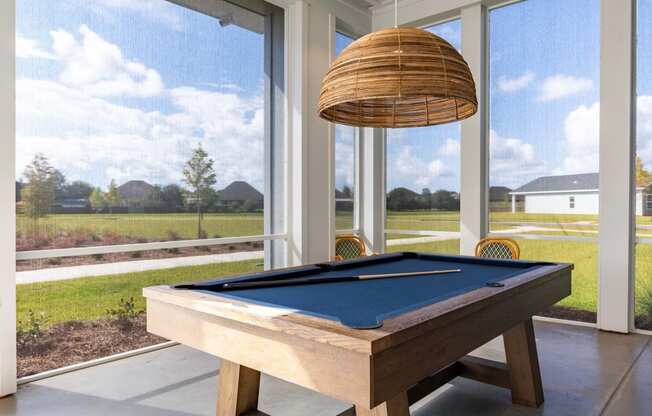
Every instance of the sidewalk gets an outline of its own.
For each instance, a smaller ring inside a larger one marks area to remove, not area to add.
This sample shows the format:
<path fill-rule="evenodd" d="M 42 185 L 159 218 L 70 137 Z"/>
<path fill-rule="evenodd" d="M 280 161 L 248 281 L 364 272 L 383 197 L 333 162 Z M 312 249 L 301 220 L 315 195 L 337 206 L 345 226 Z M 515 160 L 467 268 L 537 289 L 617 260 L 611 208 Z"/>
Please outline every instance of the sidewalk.
<path fill-rule="evenodd" d="M 263 260 L 264 251 L 253 251 L 249 252 L 230 253 L 187 257 L 180 257 L 164 259 L 143 260 L 100 264 L 75 266 L 16 272 L 16 284 L 22 284 L 73 279 L 83 277 L 89 277 L 138 272 L 179 267 L 231 262 L 258 259 Z"/>

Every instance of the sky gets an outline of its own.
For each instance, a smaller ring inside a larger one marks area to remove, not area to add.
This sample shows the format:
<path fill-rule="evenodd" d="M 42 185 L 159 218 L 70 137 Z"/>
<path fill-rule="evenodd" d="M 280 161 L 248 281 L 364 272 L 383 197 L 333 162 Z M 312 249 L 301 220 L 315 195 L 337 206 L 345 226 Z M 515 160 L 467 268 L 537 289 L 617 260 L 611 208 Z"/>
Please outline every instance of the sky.
<path fill-rule="evenodd" d="M 245 180 L 263 191 L 264 165 L 263 36 L 232 25 L 222 28 L 215 19 L 162 0 L 58 0 L 17 0 L 17 175 L 21 175 L 36 151 L 44 153 L 69 180 L 83 180 L 105 188 L 113 178 L 119 183 L 135 178 L 158 184 L 181 183 L 181 168 L 195 146 L 201 143 L 215 161 L 219 189 L 234 180 Z M 490 184 L 515 188 L 539 176 L 598 171 L 599 63 L 599 0 L 529 0 L 490 11 Z M 460 123 L 450 125 L 389 131 L 387 152 L 388 190 L 401 185 L 419 192 L 424 188 L 459 191 Z M 638 91 L 638 152 L 647 168 L 652 169 L 652 55 L 652 18 L 652 0 L 639 0 Z M 354 185 L 353 128 L 338 126 L 336 130 L 336 186 Z M 456 20 L 428 28 L 461 50 L 461 22 Z M 341 34 L 337 36 L 338 53 L 351 41 Z"/>
<path fill-rule="evenodd" d="M 35 152 L 41 152 L 70 180 L 83 180 L 105 188 L 113 178 L 120 184 L 131 179 L 142 179 L 154 184 L 181 183 L 183 165 L 194 147 L 201 143 L 215 161 L 219 189 L 236 180 L 246 180 L 263 191 L 264 76 L 263 69 L 264 47 L 263 36 L 233 25 L 222 28 L 216 19 L 161 0 L 57 0 L 17 0 L 17 173 L 20 177 Z"/>

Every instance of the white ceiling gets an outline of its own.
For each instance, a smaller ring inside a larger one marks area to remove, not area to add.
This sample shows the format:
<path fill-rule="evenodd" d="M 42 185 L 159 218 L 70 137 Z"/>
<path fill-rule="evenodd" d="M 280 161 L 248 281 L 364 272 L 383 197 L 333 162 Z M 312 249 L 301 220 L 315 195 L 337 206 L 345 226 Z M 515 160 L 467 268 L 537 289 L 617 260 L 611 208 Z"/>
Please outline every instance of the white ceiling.
<path fill-rule="evenodd" d="M 388 0 L 347 0 L 345 1 L 359 8 L 368 9 L 372 7 L 377 6 L 386 2 Z"/>

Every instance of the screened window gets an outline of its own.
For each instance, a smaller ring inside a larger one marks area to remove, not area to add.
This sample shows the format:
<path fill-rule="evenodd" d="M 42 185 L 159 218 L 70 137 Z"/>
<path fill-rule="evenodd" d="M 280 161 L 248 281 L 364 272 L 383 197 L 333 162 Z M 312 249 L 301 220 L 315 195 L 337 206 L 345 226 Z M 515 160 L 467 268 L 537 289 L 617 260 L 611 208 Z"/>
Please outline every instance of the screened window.
<path fill-rule="evenodd" d="M 530 0 L 492 9 L 489 16 L 490 38 L 490 190 L 502 189 L 516 196 L 511 207 L 495 192 L 490 204 L 490 233 L 517 238 L 524 259 L 574 262 L 573 294 L 544 314 L 561 318 L 595 322 L 597 294 L 597 256 L 599 165 L 598 145 L 600 98 L 599 84 L 600 0 Z M 596 190 L 571 196 L 568 192 Z"/>
<path fill-rule="evenodd" d="M 336 124 L 335 127 L 335 191 L 336 225 L 337 230 L 344 231 L 350 231 L 357 228 L 356 184 L 357 184 L 357 154 L 359 129 L 354 127 Z M 338 55 L 349 45 L 353 42 L 353 38 L 337 31 L 336 36 L 336 54 Z"/>
<path fill-rule="evenodd" d="M 650 191 L 652 183 L 652 78 L 649 68 L 652 63 L 652 0 L 638 0 L 637 45 L 636 55 L 637 59 L 637 93 L 636 182 L 636 239 L 637 243 L 635 251 L 636 260 L 635 265 L 635 326 L 641 329 L 652 330 L 652 236 L 649 229 L 652 224 L 652 195 Z"/>
<path fill-rule="evenodd" d="M 405 129 L 387 129 L 386 164 L 386 234 L 388 251 L 427 251 L 459 254 L 460 162 L 460 123 L 453 123 L 445 125 Z M 426 29 L 443 38 L 459 50 L 461 46 L 461 20 L 455 20 L 433 26 Z"/>
<path fill-rule="evenodd" d="M 283 139 L 274 129 L 282 129 L 282 105 L 273 105 L 283 85 L 283 11 L 262 1 L 249 1 L 209 2 L 152 0 L 144 2 L 65 0 L 18 0 L 16 6 L 16 95 L 17 225 L 17 291 L 19 377 L 98 357 L 98 351 L 120 352 L 162 342 L 146 332 L 142 287 L 261 270 L 268 253 L 284 242 L 264 243 L 260 235 L 284 232 L 282 205 L 270 210 L 273 199 L 283 200 L 285 182 L 274 169 L 283 163 Z M 43 328 L 42 340 L 32 340 L 26 335 L 36 322 Z M 90 339 L 92 345 L 74 345 L 73 339 Z M 230 242 L 228 237 L 252 236 L 244 241 Z M 196 246 L 180 244 L 180 240 L 196 240 Z M 120 317 L 129 317 L 129 324 L 121 328 Z"/>

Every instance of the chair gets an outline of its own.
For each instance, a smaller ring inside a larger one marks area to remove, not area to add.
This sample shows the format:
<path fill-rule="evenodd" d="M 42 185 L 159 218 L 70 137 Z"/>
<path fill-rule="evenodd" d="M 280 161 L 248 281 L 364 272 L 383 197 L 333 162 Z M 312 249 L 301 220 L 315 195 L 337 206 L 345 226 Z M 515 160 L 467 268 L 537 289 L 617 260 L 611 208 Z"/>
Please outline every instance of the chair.
<path fill-rule="evenodd" d="M 514 240 L 507 238 L 488 237 L 481 240 L 477 243 L 475 253 L 478 257 L 502 259 L 520 259 L 520 248 Z"/>
<path fill-rule="evenodd" d="M 351 259 L 366 256 L 366 247 L 363 241 L 359 237 L 351 235 L 346 236 L 337 236 L 335 242 L 335 260 L 340 260 Z"/>

